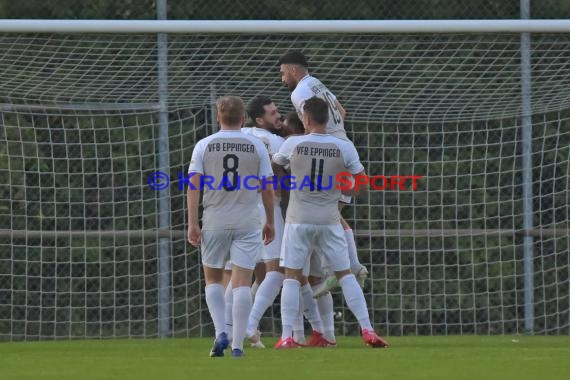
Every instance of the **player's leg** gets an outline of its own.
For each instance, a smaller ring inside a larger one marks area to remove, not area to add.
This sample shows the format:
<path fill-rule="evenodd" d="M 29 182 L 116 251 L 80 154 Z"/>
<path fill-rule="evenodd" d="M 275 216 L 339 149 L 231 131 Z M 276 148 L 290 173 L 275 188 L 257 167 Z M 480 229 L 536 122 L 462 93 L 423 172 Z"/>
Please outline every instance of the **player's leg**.
<path fill-rule="evenodd" d="M 243 343 L 246 333 L 247 322 L 252 306 L 251 286 L 253 273 L 255 266 L 261 255 L 262 244 L 261 239 L 261 231 L 257 229 L 251 230 L 235 230 L 233 236 L 230 252 L 230 256 L 232 261 L 232 278 L 231 282 L 233 295 L 232 317 L 233 323 L 232 356 L 236 357 L 243 356 Z"/>
<path fill-rule="evenodd" d="M 225 314 L 226 332 L 230 341 L 232 340 L 233 328 L 232 310 L 233 300 L 233 293 L 232 289 L 231 280 L 232 266 L 231 261 L 227 261 L 224 268 L 223 281 L 225 288 L 225 301 L 226 305 L 225 310 Z"/>
<path fill-rule="evenodd" d="M 224 356 L 224 350 L 228 347 L 229 343 L 228 337 L 226 332 L 225 309 L 225 299 L 224 295 L 225 291 L 223 284 L 223 269 L 228 257 L 229 251 L 230 232 L 225 230 L 203 230 L 201 249 L 204 274 L 206 284 L 205 291 L 206 302 L 215 328 L 215 340 L 210 353 L 210 357 L 215 357 Z"/>
<path fill-rule="evenodd" d="M 283 235 L 284 223 L 282 216 L 281 209 L 278 202 L 276 202 L 274 208 L 275 239 L 269 244 L 263 247 L 262 258 L 265 264 L 265 277 L 259 286 L 249 318 L 247 330 L 247 336 L 250 340 L 252 347 L 263 348 L 264 346 L 261 342 L 258 329 L 260 320 L 266 311 L 274 302 L 282 287 L 284 277 L 283 270 L 279 265 L 280 255 Z M 265 213 L 262 214 L 262 223 L 265 218 Z"/>
<path fill-rule="evenodd" d="M 331 292 L 326 292 L 326 293 L 315 299 L 322 321 L 323 325 L 323 339 L 319 339 L 319 346 L 336 346 L 336 341 L 334 323 L 334 308 L 332 296 Z M 320 284 L 323 280 L 319 278 L 309 277 L 310 284 Z"/>
<path fill-rule="evenodd" d="M 246 335 L 250 340 L 252 347 L 259 348 L 264 348 L 264 346 L 260 339 L 260 333 L 258 329 L 260 321 L 266 311 L 274 302 L 282 287 L 284 278 L 283 269 L 279 267 L 279 259 L 271 260 L 265 263 L 267 270 L 265 278 L 258 289 L 248 321 Z"/>
<path fill-rule="evenodd" d="M 266 266 L 262 259 L 261 261 L 257 263 L 255 268 L 254 271 L 254 281 L 252 285 L 251 286 L 252 298 L 254 299 L 258 290 L 259 286 L 265 278 L 266 274 Z"/>
<path fill-rule="evenodd" d="M 342 226 L 345 233 L 350 263 L 350 268 L 352 272 L 356 276 L 362 288 L 364 287 L 364 283 L 368 275 L 368 271 L 366 267 L 362 265 L 359 261 L 355 239 L 351 227 L 342 216 L 342 210 L 347 204 L 351 204 L 352 200 L 352 197 L 342 194 L 338 203 L 338 207 Z M 325 280 L 325 288 L 320 287 L 316 293 L 316 298 L 333 288 L 337 286 L 335 277 L 330 277 Z M 353 144 L 351 140 L 347 136 L 344 130 L 335 131 L 332 135 L 338 138 L 349 142 Z M 354 180 L 351 176 L 351 180 L 354 184 Z"/>
<path fill-rule="evenodd" d="M 226 288 L 230 285 L 231 278 L 232 268 L 231 260 L 229 260 L 225 263 L 224 268 L 223 277 L 222 281 L 222 285 Z"/>
<path fill-rule="evenodd" d="M 344 232 L 345 238 L 347 243 L 347 247 L 349 256 L 351 272 L 356 276 L 361 286 L 364 287 L 364 282 L 368 275 L 368 271 L 365 266 L 361 264 L 358 257 L 356 244 L 355 239 L 352 228 L 350 226 L 342 216 L 342 213 L 340 217 Z M 351 202 L 351 197 L 342 196 L 341 200 L 338 204 L 339 213 L 341 213 L 344 207 Z"/>
<path fill-rule="evenodd" d="M 304 327 L 303 308 L 302 298 L 300 296 L 299 310 L 293 325 L 293 340 L 297 343 L 303 345 L 306 343 Z"/>
<path fill-rule="evenodd" d="M 318 243 L 324 254 L 327 258 L 338 280 L 346 302 L 349 308 L 359 322 L 361 329 L 363 338 L 366 344 L 375 347 L 387 347 L 388 343 L 376 334 L 373 329 L 369 316 L 366 302 L 363 292 L 356 279 L 349 269 L 350 265 L 346 252 L 346 242 L 340 225 L 321 226 L 327 233 L 319 236 L 326 236 L 326 238 L 320 239 Z"/>
<path fill-rule="evenodd" d="M 345 237 L 347 242 L 350 262 L 350 268 L 353 274 L 358 278 L 363 276 L 362 283 L 368 274 L 367 270 L 359 261 L 353 233 L 350 226 L 342 216 L 341 212 L 344 207 L 352 202 L 352 197 L 342 194 L 338 203 L 338 207 L 342 226 L 345 232 Z M 333 136 L 353 144 L 343 129 L 332 133 Z M 350 180 L 354 183 L 354 180 L 351 176 Z"/>
<path fill-rule="evenodd" d="M 343 227 L 345 239 L 347 244 L 347 249 L 350 265 L 351 272 L 355 275 L 361 287 L 364 287 L 365 281 L 368 276 L 368 271 L 365 266 L 359 262 L 353 231 L 341 214 L 340 218 L 342 227 Z M 323 282 L 314 286 L 314 294 L 317 298 L 322 296 L 339 285 L 336 276 L 332 275 L 327 276 Z M 340 213 L 344 206 L 350 202 L 351 198 L 343 195 L 341 200 L 338 204 L 339 212 Z"/>
<path fill-rule="evenodd" d="M 315 299 L 318 311 L 323 324 L 323 330 L 322 334 L 317 334 L 313 331 L 308 343 L 309 346 L 324 347 L 336 347 L 336 340 L 334 332 L 334 315 L 332 295 L 328 291 L 325 294 Z M 329 271 L 329 264 L 319 251 L 312 252 L 310 263 L 310 271 L 309 282 L 312 288 L 322 283 L 323 279 Z"/>
<path fill-rule="evenodd" d="M 295 320 L 299 311 L 301 283 L 303 275 L 303 269 L 306 265 L 309 252 L 312 250 L 312 231 L 309 225 L 290 224 L 286 223 L 284 231 L 280 264 L 285 270 L 285 277 L 281 297 L 282 336 L 275 347 L 279 349 L 286 348 L 300 347 L 293 339 L 293 328 Z"/>
<path fill-rule="evenodd" d="M 318 346 L 315 342 L 315 340 L 319 340 L 323 335 L 324 328 L 322 320 L 316 300 L 313 296 L 313 292 L 307 276 L 308 272 L 308 267 L 307 272 L 302 275 L 300 290 L 301 304 L 303 307 L 303 314 L 309 322 L 312 328 L 312 332 L 308 342 L 308 346 Z"/>

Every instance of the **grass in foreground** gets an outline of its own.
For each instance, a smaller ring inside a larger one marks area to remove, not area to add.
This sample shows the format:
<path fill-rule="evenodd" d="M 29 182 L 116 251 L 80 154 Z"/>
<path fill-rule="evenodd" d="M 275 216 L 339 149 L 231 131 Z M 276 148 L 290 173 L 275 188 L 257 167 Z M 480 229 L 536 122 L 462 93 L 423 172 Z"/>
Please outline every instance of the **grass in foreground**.
<path fill-rule="evenodd" d="M 334 349 L 256 350 L 246 348 L 246 358 L 234 360 L 228 350 L 224 358 L 208 358 L 212 339 L 132 340 L 79 341 L 0 343 L 0 380 L 45 379 L 108 379 L 135 380 L 154 379 L 166 380 L 185 379 L 247 379 L 266 378 L 271 380 L 296 378 L 301 379 L 420 379 L 533 380 L 570 379 L 570 337 L 540 337 L 518 336 L 464 337 L 389 337 L 392 347 L 388 349 L 372 349 L 364 346 L 359 338 L 339 338 L 339 347 Z M 266 338 L 263 342 L 270 344 L 276 341 Z"/>

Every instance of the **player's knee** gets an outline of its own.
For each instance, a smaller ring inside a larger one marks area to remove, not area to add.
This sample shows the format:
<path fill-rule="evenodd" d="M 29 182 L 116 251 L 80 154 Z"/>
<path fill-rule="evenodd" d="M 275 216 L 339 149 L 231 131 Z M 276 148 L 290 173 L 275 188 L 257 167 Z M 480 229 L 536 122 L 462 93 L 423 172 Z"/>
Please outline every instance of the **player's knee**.
<path fill-rule="evenodd" d="M 275 259 L 277 260 L 270 260 L 265 262 L 265 269 L 266 273 L 269 272 L 276 271 L 280 271 L 279 260 L 280 259 Z M 283 273 L 282 270 L 281 273 Z"/>
<path fill-rule="evenodd" d="M 336 276 L 338 280 L 342 279 L 344 276 L 349 275 L 352 273 L 350 269 L 345 269 L 347 270 L 337 271 L 335 272 L 335 276 Z"/>
<path fill-rule="evenodd" d="M 319 284 L 324 280 L 320 277 L 312 276 L 309 276 L 308 279 L 308 283 L 312 286 L 314 286 Z"/>

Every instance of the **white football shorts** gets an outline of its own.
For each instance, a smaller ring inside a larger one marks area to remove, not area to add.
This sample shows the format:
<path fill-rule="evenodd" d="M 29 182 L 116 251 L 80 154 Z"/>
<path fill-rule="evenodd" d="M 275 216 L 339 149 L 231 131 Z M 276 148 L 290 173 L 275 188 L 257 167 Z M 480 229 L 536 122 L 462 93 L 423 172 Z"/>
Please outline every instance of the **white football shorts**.
<path fill-rule="evenodd" d="M 332 271 L 340 271 L 349 269 L 350 265 L 344 231 L 340 223 L 329 225 L 293 224 L 286 223 L 284 231 L 280 262 L 281 267 L 296 269 L 306 269 L 310 253 L 314 251 L 323 256 L 329 264 Z"/>
<path fill-rule="evenodd" d="M 221 229 L 219 230 L 202 230 L 201 254 L 203 265 L 208 267 L 221 269 L 225 268 L 226 263 L 229 259 L 233 264 L 246 269 L 254 269 L 257 262 L 261 256 L 263 244 L 261 238 L 261 229 Z"/>
<path fill-rule="evenodd" d="M 274 205 L 274 215 L 275 237 L 271 243 L 267 245 L 263 245 L 261 260 L 264 261 L 278 260 L 280 256 L 284 227 L 284 222 L 280 205 L 280 199 L 276 197 Z M 263 204 L 258 204 L 262 226 L 265 222 L 265 212 Z"/>

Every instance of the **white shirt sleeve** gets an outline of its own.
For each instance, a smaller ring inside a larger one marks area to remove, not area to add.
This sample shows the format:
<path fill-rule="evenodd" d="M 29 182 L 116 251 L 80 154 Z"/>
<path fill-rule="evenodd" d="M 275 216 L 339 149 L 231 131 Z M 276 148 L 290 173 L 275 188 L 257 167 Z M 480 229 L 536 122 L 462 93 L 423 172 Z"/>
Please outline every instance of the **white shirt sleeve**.
<path fill-rule="evenodd" d="M 295 144 L 295 139 L 291 137 L 285 141 L 281 146 L 278 152 L 273 155 L 273 162 L 281 166 L 286 166 L 289 164 L 291 157 Z"/>
<path fill-rule="evenodd" d="M 358 174 L 364 170 L 363 166 L 359 159 L 358 153 L 352 143 L 346 143 L 343 147 L 343 154 L 345 165 L 348 171 L 352 174 Z"/>
<path fill-rule="evenodd" d="M 284 142 L 285 141 L 282 137 L 275 135 L 272 136 L 272 141 L 270 142 L 271 150 L 271 155 L 277 153 Z"/>
<path fill-rule="evenodd" d="M 196 145 L 193 151 L 190 165 L 189 166 L 188 173 L 195 172 L 199 173 L 204 174 L 203 162 L 203 158 L 205 150 L 206 142 L 205 144 L 203 139 L 196 144 Z"/>

